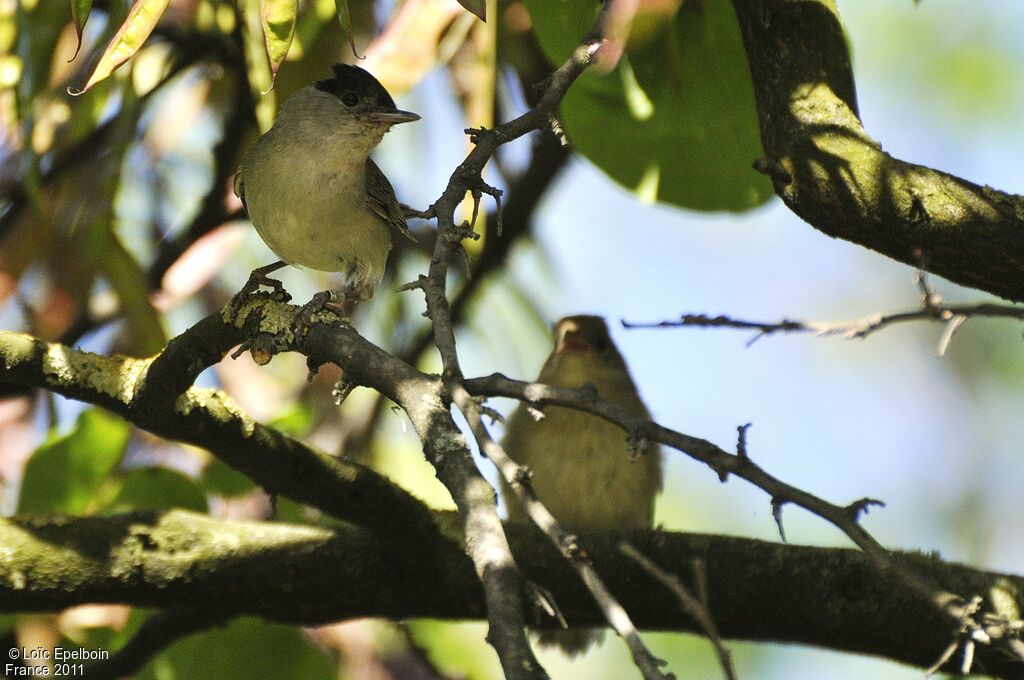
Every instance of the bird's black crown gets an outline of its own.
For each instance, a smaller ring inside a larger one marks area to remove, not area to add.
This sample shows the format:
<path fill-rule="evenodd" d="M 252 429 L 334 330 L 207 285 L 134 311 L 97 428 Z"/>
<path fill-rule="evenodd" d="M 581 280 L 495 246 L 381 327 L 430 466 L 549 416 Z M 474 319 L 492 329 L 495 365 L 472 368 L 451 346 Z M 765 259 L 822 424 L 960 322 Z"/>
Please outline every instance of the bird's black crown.
<path fill-rule="evenodd" d="M 321 80 L 314 82 L 315 87 L 320 90 L 331 94 L 337 97 L 347 106 L 351 107 L 361 104 L 361 108 L 374 108 L 380 110 L 396 110 L 395 102 L 380 82 L 369 72 L 357 66 L 342 64 L 336 64 L 332 66 L 333 78 Z"/>

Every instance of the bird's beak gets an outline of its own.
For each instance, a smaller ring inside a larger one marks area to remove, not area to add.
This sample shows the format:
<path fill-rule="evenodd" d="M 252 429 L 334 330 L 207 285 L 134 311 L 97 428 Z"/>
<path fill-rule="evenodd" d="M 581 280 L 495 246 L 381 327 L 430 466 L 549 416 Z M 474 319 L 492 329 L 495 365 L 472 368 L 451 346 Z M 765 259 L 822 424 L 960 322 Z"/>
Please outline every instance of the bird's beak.
<path fill-rule="evenodd" d="M 374 121 L 392 125 L 415 121 L 421 119 L 418 114 L 411 112 L 399 110 L 392 110 L 390 111 L 376 111 L 367 113 L 367 117 Z"/>
<path fill-rule="evenodd" d="M 592 348 L 590 344 L 578 331 L 575 327 L 567 328 L 558 340 L 556 347 L 555 353 L 559 355 L 571 352 L 583 352 L 590 351 Z"/>

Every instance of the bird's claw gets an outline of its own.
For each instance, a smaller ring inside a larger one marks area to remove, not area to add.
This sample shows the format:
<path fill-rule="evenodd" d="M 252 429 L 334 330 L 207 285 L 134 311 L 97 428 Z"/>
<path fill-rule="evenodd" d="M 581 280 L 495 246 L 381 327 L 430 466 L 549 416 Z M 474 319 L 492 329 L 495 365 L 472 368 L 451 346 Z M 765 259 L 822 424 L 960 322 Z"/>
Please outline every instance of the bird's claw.
<path fill-rule="evenodd" d="M 300 308 L 296 314 L 294 328 L 297 337 L 305 336 L 314 323 L 318 320 L 317 315 L 325 311 L 335 312 L 342 321 L 347 321 L 347 314 L 342 310 L 331 305 L 337 302 L 344 302 L 345 298 L 331 291 L 319 291 L 310 300 Z"/>
<path fill-rule="evenodd" d="M 241 289 L 234 295 L 228 304 L 227 310 L 231 318 L 235 318 L 246 302 L 255 297 L 264 297 L 269 300 L 280 302 L 287 302 L 291 300 L 291 296 L 285 289 L 281 281 L 268 276 L 260 267 L 251 272 L 248 279 Z M 271 291 L 260 291 L 260 286 L 267 286 Z"/>

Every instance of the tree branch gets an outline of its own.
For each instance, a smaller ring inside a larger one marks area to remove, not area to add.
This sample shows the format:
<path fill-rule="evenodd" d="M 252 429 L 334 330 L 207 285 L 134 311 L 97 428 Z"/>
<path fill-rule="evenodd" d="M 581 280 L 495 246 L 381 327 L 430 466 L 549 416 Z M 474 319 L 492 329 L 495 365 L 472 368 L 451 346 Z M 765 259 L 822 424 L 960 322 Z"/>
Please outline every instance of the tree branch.
<path fill-rule="evenodd" d="M 848 47 L 834 1 L 733 0 L 748 56 L 758 110 L 765 157 L 755 166 L 772 178 L 776 192 L 794 212 L 822 233 L 868 247 L 896 260 L 923 268 L 961 284 L 978 288 L 1015 301 L 1024 300 L 1024 198 L 978 185 L 937 170 L 893 158 L 867 134 L 860 123 Z"/>
<path fill-rule="evenodd" d="M 251 420 L 224 392 L 189 387 L 193 378 L 246 336 L 245 330 L 223 323 L 217 313 L 200 322 L 170 343 L 164 353 L 145 361 L 121 356 L 103 357 L 19 334 L 0 331 L 0 382 L 43 388 L 64 396 L 104 407 L 138 426 L 166 438 L 203 447 L 268 490 L 317 508 L 330 515 L 401 536 L 436 536 L 438 531 L 429 512 L 421 502 L 380 474 L 361 465 L 332 457 Z M 178 393 L 162 391 L 168 384 Z"/>
<path fill-rule="evenodd" d="M 757 331 L 747 343 L 748 347 L 761 338 L 779 333 L 812 333 L 819 336 L 841 335 L 844 339 L 863 338 L 892 325 L 914 321 L 929 321 L 942 323 L 946 325 L 938 347 L 938 354 L 943 355 L 956 331 L 970 318 L 1000 318 L 1024 321 L 1024 307 L 989 303 L 963 304 L 946 304 L 941 297 L 928 283 L 924 272 L 919 271 L 917 277 L 918 283 L 922 290 L 922 301 L 919 309 L 896 312 L 875 314 L 851 321 L 827 322 L 784 319 L 778 322 L 767 322 L 736 319 L 726 315 L 682 314 L 679 319 L 648 323 L 621 322 L 626 329 L 695 327 L 702 328 L 724 328 Z"/>
<path fill-rule="evenodd" d="M 423 554 L 421 545 L 390 553 L 370 531 L 347 524 L 331 528 L 220 520 L 182 511 L 139 513 L 100 518 L 0 519 L 0 544 L 11 548 L 0 553 L 0 612 L 57 611 L 78 603 L 99 602 L 154 607 L 191 607 L 232 615 L 251 614 L 282 622 L 310 624 L 367 616 L 457 619 L 481 617 L 485 600 L 472 563 L 455 541 L 434 544 L 435 555 Z M 699 631 L 699 625 L 676 607 L 667 605 L 659 582 L 638 572 L 633 561 L 618 551 L 623 538 L 693 589 L 690 566 L 696 558 L 707 564 L 709 608 L 723 637 L 802 644 L 880 656 L 925 668 L 941 654 L 949 624 L 891 574 L 879 573 L 865 554 L 854 550 L 802 547 L 735 538 L 648 531 L 583 533 L 589 553 L 611 589 L 645 629 Z M 533 527 L 505 527 L 525 574 L 550 589 L 567 613 L 584 624 L 601 625 L 602 615 L 572 569 L 547 541 L 538 541 Z M 988 610 L 989 617 L 1005 616 L 1024 607 L 1024 578 L 972 569 L 919 554 L 895 554 L 894 560 L 954 590 L 990 593 L 1000 609 Z M 1002 678 L 1020 678 L 1024 665 L 992 646 L 978 647 L 974 670 Z M 427 588 L 416 566 L 426 560 L 443 565 Z M 397 569 L 381 568 L 397 554 L 403 562 Z M 961 661 L 954 656 L 942 670 L 954 671 Z"/>
<path fill-rule="evenodd" d="M 593 388 L 572 389 L 512 380 L 500 374 L 465 381 L 466 390 L 477 396 L 514 398 L 540 408 L 549 404 L 571 408 L 598 416 L 623 428 L 631 441 L 655 441 L 671 447 L 712 468 L 723 482 L 733 473 L 769 494 L 774 515 L 784 541 L 781 512 L 785 504 L 792 503 L 809 511 L 835 526 L 871 558 L 879 572 L 894 575 L 912 592 L 944 615 L 955 636 L 965 636 L 981 642 L 1004 639 L 1010 632 L 1022 626 L 1019 615 L 989 627 L 989 622 L 973 617 L 971 601 L 947 590 L 893 560 L 891 554 L 860 525 L 859 517 L 873 505 L 883 505 L 880 501 L 864 498 L 843 506 L 836 505 L 774 477 L 754 462 L 747 453 L 745 434 L 748 426 L 740 427 L 738 454 L 731 454 L 710 442 L 674 431 L 635 415 L 601 398 Z"/>

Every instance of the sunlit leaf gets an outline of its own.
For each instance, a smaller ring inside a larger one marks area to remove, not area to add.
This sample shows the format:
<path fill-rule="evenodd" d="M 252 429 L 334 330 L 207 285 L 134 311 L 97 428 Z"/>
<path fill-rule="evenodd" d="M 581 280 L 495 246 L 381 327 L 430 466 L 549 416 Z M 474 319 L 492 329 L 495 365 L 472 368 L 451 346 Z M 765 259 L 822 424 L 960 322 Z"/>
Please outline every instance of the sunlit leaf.
<path fill-rule="evenodd" d="M 92 4 L 92 0 L 71 0 L 72 15 L 77 37 L 77 45 L 74 54 L 69 61 L 73 61 L 81 49 L 83 30 L 90 13 Z"/>
<path fill-rule="evenodd" d="M 286 56 L 294 36 L 298 9 L 297 0 L 260 0 L 260 14 L 265 46 L 270 65 L 272 80 L 276 78 L 278 71 Z"/>
<path fill-rule="evenodd" d="M 241 13 L 245 23 L 243 50 L 245 55 L 247 70 L 247 78 L 252 91 L 256 98 L 256 117 L 260 131 L 264 132 L 270 128 L 273 122 L 276 110 L 276 97 L 273 93 L 274 78 L 269 63 L 264 38 L 259 0 L 240 0 Z"/>
<path fill-rule="evenodd" d="M 42 445 L 28 461 L 21 487 L 18 509 L 18 514 L 36 514 L 58 512 L 68 514 L 83 514 L 97 497 L 100 488 L 120 461 L 128 441 L 130 428 L 122 419 L 97 409 L 82 412 L 72 432 Z"/>
<path fill-rule="evenodd" d="M 204 513 L 208 511 L 206 496 L 194 480 L 176 471 L 160 467 L 148 467 L 133 470 L 122 478 L 120 491 L 105 510 L 112 511 L 139 510 L 162 510 L 174 508 L 181 508 Z"/>
<path fill-rule="evenodd" d="M 68 90 L 72 94 L 80 94 L 107 77 L 136 53 L 148 37 L 168 6 L 170 0 L 136 0 L 127 17 L 110 42 L 85 86 L 80 90 Z"/>
<path fill-rule="evenodd" d="M 769 181 L 750 167 L 762 154 L 753 90 L 736 18 L 727 0 L 685 3 L 671 26 L 639 48 L 628 50 L 622 62 L 611 73 L 588 72 L 572 86 L 562 104 L 561 115 L 567 136 L 575 149 L 620 183 L 645 200 L 655 200 L 697 210 L 745 210 L 769 200 L 773 194 Z M 555 63 L 562 63 L 594 19 L 595 4 L 584 0 L 527 0 L 535 31 L 543 48 Z"/>
<path fill-rule="evenodd" d="M 494 110 L 497 75 L 496 53 L 497 49 L 497 27 L 495 21 L 489 24 L 474 21 L 460 58 L 453 61 L 449 67 L 456 92 L 461 100 L 464 117 L 464 128 L 489 128 L 495 126 Z M 470 258 L 475 258 L 484 250 L 488 236 L 486 225 L 486 210 L 480 210 L 480 205 L 468 193 L 459 205 L 457 216 L 458 222 L 466 221 L 483 238 L 464 241 L 464 247 Z M 467 154 L 472 148 L 472 143 L 466 139 Z"/>
<path fill-rule="evenodd" d="M 458 0 L 460 5 L 483 21 L 486 21 L 486 0 Z"/>

